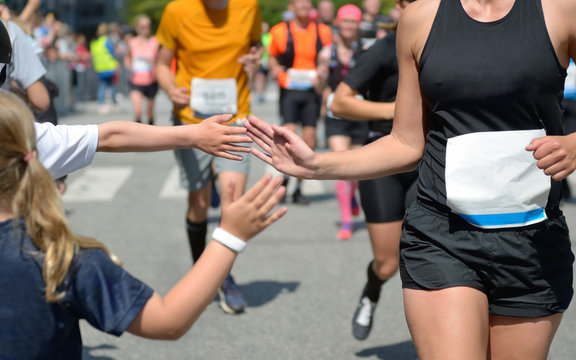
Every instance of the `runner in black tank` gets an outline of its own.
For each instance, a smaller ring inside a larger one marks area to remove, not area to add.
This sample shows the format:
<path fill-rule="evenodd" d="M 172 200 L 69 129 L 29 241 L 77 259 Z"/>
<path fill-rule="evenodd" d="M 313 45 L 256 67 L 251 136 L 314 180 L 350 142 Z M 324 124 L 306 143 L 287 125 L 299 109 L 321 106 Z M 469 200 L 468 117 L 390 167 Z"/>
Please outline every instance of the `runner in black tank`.
<path fill-rule="evenodd" d="M 387 176 L 376 179 L 360 181 L 360 194 L 373 251 L 374 259 L 367 266 L 367 281 L 354 314 L 352 324 L 352 333 L 358 340 L 367 339 L 372 327 L 374 310 L 379 299 L 381 286 L 398 271 L 399 245 L 403 218 L 406 207 L 415 200 L 417 171 Z M 383 39 L 379 40 L 367 51 L 360 56 L 356 66 L 337 88 L 331 109 L 340 116 L 369 121 L 370 135 L 367 143 L 371 143 L 381 137 L 389 134 L 392 128 L 394 105 L 398 83 L 398 65 L 396 57 L 396 33 L 392 32 Z M 412 1 L 399 1 L 396 8 L 401 9 Z M 367 100 L 355 99 L 356 94 L 360 94 Z"/>
<path fill-rule="evenodd" d="M 331 94 L 355 65 L 358 56 L 360 52 L 360 46 L 358 42 L 358 30 L 362 15 L 361 9 L 350 3 L 339 8 L 336 19 L 336 26 L 340 29 L 335 41 L 330 48 L 325 48 L 319 55 L 320 66 L 329 67 L 328 88 Z M 331 151 L 342 151 L 361 146 L 368 136 L 368 128 L 366 123 L 347 120 L 336 116 L 328 109 L 325 121 L 327 143 Z M 336 181 L 335 185 L 341 216 L 341 222 L 337 237 L 341 240 L 348 240 L 352 235 L 353 230 L 352 215 L 359 215 L 359 207 L 354 196 L 359 184 L 354 181 Z M 333 99 L 332 93 L 328 98 L 328 104 Z"/>
<path fill-rule="evenodd" d="M 313 179 L 364 179 L 404 171 L 419 164 L 418 200 L 406 211 L 400 253 L 406 317 L 420 359 L 545 359 L 562 317 L 572 298 L 573 258 L 566 223 L 558 204 L 561 196 L 559 182 L 576 169 L 576 135 L 561 135 L 561 102 L 564 79 L 570 58 L 576 58 L 576 2 L 568 0 L 421 0 L 407 7 L 399 21 L 397 50 L 400 73 L 393 128 L 391 134 L 361 148 L 344 152 L 315 154 L 292 133 L 253 118 L 246 123 L 249 133 L 267 153 L 254 149 L 253 153 L 282 172 Z"/>

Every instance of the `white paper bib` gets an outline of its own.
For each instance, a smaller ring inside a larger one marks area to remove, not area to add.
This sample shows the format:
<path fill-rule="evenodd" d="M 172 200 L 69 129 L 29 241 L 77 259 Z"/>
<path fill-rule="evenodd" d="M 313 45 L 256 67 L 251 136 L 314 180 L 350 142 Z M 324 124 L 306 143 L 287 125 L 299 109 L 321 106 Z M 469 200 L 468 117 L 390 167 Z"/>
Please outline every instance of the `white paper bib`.
<path fill-rule="evenodd" d="M 316 70 L 299 70 L 290 68 L 287 71 L 288 76 L 287 89 L 296 90 L 309 90 L 313 88 L 313 85 L 316 78 L 317 74 Z"/>
<path fill-rule="evenodd" d="M 194 112 L 194 116 L 203 119 L 214 115 L 223 114 L 236 114 L 238 110 L 238 97 L 236 80 L 232 78 L 226 79 L 211 79 L 193 78 L 191 84 L 191 94 L 190 105 Z"/>
<path fill-rule="evenodd" d="M 152 67 L 152 65 L 148 59 L 143 57 L 135 57 L 133 60 L 132 67 L 132 71 L 135 73 L 147 73 L 151 71 Z"/>
<path fill-rule="evenodd" d="M 546 136 L 545 130 L 536 130 L 481 132 L 467 134 L 448 139 L 446 150 L 446 163 L 445 172 L 447 204 L 452 210 L 473 225 L 483 228 L 502 228 L 517 227 L 537 223 L 546 219 L 545 209 L 551 186 L 551 180 L 537 165 L 532 153 L 524 149 L 534 138 Z"/>

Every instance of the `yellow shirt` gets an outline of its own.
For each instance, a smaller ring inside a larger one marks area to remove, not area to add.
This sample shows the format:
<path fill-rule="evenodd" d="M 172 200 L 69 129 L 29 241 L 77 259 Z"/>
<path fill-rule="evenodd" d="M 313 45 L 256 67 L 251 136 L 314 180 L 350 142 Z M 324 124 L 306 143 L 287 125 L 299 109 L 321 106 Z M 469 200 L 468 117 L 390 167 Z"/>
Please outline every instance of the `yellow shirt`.
<path fill-rule="evenodd" d="M 221 10 L 206 9 L 201 0 L 176 0 L 166 5 L 156 36 L 160 45 L 174 52 L 177 60 L 175 83 L 177 87 L 185 86 L 191 89 L 191 97 L 196 96 L 196 100 L 218 97 L 223 94 L 211 91 L 218 88 L 219 84 L 207 91 L 204 87 L 201 93 L 191 88 L 193 79 L 206 83 L 216 83 L 224 79 L 235 83 L 237 96 L 236 114 L 236 118 L 245 118 L 250 112 L 250 93 L 247 76 L 238 59 L 249 52 L 250 46 L 259 42 L 260 38 L 262 20 L 257 0 L 230 0 L 227 7 Z M 174 110 L 174 114 L 184 123 L 198 123 L 202 121 L 202 116 L 198 117 L 199 110 L 188 106 L 181 110 Z"/>

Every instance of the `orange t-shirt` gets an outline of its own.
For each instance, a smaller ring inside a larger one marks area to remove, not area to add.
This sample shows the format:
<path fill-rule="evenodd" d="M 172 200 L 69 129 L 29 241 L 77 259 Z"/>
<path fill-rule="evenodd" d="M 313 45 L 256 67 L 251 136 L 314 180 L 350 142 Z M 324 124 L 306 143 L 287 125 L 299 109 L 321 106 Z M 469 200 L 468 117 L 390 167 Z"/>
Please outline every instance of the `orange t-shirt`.
<path fill-rule="evenodd" d="M 316 49 L 317 33 L 316 26 L 318 26 L 318 31 L 323 47 L 331 45 L 332 41 L 331 29 L 324 24 L 309 23 L 306 29 L 299 28 L 292 20 L 289 24 L 294 42 L 294 59 L 292 69 L 303 70 L 312 70 L 316 69 Z M 270 30 L 271 38 L 271 42 L 269 48 L 269 55 L 276 57 L 286 52 L 288 37 L 286 23 L 279 23 Z M 286 88 L 288 81 L 288 75 L 285 71 L 278 75 L 278 82 L 282 88 Z"/>
<path fill-rule="evenodd" d="M 156 36 L 160 45 L 174 52 L 177 60 L 175 79 L 175 85 L 189 87 L 191 91 L 192 103 L 201 104 L 203 112 L 188 106 L 181 110 L 174 110 L 174 114 L 184 123 L 199 123 L 205 118 L 199 114 L 235 113 L 237 118 L 246 118 L 250 110 L 250 94 L 247 76 L 238 59 L 249 52 L 250 46 L 259 42 L 261 31 L 261 14 L 256 0 L 230 0 L 226 8 L 219 10 L 207 9 L 200 0 L 176 0 L 166 5 Z M 236 104 L 225 104 L 218 101 L 228 101 L 233 98 L 236 100 Z M 196 93 L 191 85 L 193 81 L 198 86 Z M 231 89 L 236 88 L 236 95 L 231 97 Z"/>

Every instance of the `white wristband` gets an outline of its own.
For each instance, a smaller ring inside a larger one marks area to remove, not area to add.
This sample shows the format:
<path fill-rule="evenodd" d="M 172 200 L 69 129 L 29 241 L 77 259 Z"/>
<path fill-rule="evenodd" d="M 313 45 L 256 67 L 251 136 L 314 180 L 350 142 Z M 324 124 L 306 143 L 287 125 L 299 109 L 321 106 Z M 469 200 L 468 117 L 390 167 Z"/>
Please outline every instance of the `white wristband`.
<path fill-rule="evenodd" d="M 212 235 L 212 239 L 213 239 L 237 253 L 241 253 L 246 247 L 246 242 L 219 227 L 214 229 Z"/>

